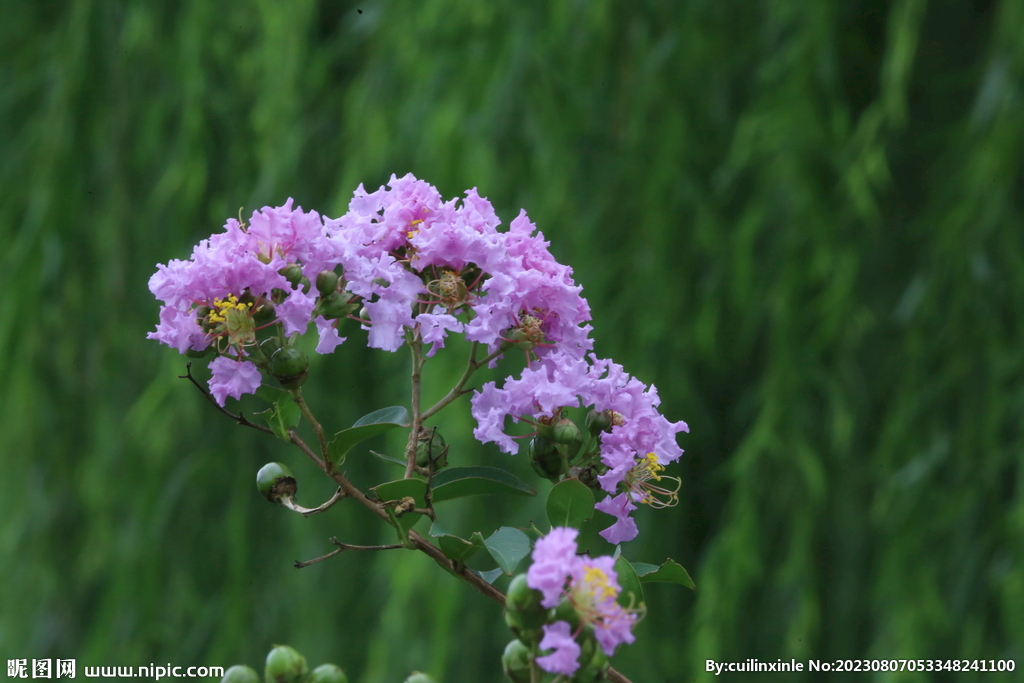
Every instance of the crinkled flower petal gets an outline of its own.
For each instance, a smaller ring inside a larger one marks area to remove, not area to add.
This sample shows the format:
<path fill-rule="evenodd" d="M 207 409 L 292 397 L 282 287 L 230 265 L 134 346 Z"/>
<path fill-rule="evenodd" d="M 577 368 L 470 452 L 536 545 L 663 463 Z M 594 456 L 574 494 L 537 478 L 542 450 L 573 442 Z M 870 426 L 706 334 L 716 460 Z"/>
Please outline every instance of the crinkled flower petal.
<path fill-rule="evenodd" d="M 339 336 L 335 320 L 329 320 L 321 316 L 316 316 L 313 320 L 317 327 L 319 334 L 319 342 L 314 351 L 320 354 L 329 354 L 333 352 L 337 346 L 341 345 L 347 339 Z"/>
<path fill-rule="evenodd" d="M 543 626 L 544 635 L 539 645 L 540 650 L 555 649 L 553 653 L 536 659 L 537 664 L 547 672 L 572 676 L 580 666 L 578 660 L 581 650 L 580 645 L 572 638 L 570 624 L 565 621 L 559 621 Z"/>
<path fill-rule="evenodd" d="M 251 362 L 232 359 L 224 356 L 220 356 L 212 361 L 209 366 L 212 374 L 209 384 L 210 390 L 219 405 L 224 406 L 227 395 L 237 400 L 244 394 L 254 394 L 261 384 L 261 376 L 258 368 Z"/>
<path fill-rule="evenodd" d="M 543 594 L 542 606 L 549 608 L 556 606 L 565 589 L 568 577 L 577 568 L 579 561 L 576 555 L 577 548 L 575 540 L 579 532 L 575 529 L 566 527 L 554 527 L 548 534 L 536 542 L 532 555 L 533 562 L 527 573 L 527 585 Z"/>

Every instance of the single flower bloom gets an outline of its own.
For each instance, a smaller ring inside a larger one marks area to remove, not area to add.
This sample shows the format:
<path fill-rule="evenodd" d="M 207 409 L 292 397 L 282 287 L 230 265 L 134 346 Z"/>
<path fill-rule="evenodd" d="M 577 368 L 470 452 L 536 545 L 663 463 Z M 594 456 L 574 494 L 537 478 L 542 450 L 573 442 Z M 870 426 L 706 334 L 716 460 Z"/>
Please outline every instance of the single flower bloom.
<path fill-rule="evenodd" d="M 568 527 L 555 527 L 546 536 L 537 540 L 532 555 L 533 562 L 527 573 L 527 585 L 543 594 L 542 606 L 548 608 L 556 606 L 564 593 L 568 578 L 575 570 L 579 562 L 576 553 L 577 548 L 575 540 L 578 534 L 578 530 Z"/>
<path fill-rule="evenodd" d="M 212 374 L 209 384 L 210 390 L 219 405 L 223 407 L 227 396 L 238 399 L 244 394 L 254 394 L 261 384 L 261 376 L 258 368 L 252 362 L 220 356 L 211 362 L 209 366 Z"/>
<path fill-rule="evenodd" d="M 578 660 L 581 651 L 581 647 L 572 636 L 570 624 L 564 620 L 542 626 L 544 635 L 539 645 L 540 650 L 555 649 L 551 654 L 536 658 L 537 664 L 547 672 L 572 676 L 580 666 Z"/>

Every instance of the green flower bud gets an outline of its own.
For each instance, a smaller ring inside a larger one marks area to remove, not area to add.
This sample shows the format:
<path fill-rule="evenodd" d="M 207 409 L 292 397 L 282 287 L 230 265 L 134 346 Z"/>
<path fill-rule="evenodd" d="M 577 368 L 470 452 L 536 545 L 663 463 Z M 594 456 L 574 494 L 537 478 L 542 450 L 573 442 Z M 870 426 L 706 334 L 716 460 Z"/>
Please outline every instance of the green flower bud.
<path fill-rule="evenodd" d="M 552 440 L 556 443 L 567 445 L 580 442 L 582 438 L 582 434 L 575 422 L 566 418 L 561 418 L 555 422 L 552 428 Z"/>
<path fill-rule="evenodd" d="M 277 336 L 275 335 L 260 342 L 260 348 L 262 352 L 268 359 L 272 357 L 276 351 L 280 348 L 280 342 Z"/>
<path fill-rule="evenodd" d="M 447 459 L 448 447 L 442 435 L 435 429 L 423 429 L 418 440 L 416 455 L 416 464 L 421 467 L 433 466 L 435 471 L 447 466 Z"/>
<path fill-rule="evenodd" d="M 529 683 L 533 680 L 531 670 L 533 664 L 529 648 L 522 641 L 515 639 L 506 646 L 502 659 L 503 672 L 514 683 Z"/>
<path fill-rule="evenodd" d="M 390 285 L 389 281 L 382 277 L 373 278 L 372 282 L 382 287 L 386 287 Z"/>
<path fill-rule="evenodd" d="M 271 358 L 270 369 L 271 374 L 286 388 L 293 389 L 302 385 L 307 377 L 309 361 L 306 355 L 293 346 L 286 346 L 277 350 Z"/>
<path fill-rule="evenodd" d="M 422 672 L 414 671 L 405 681 L 404 683 L 436 683 L 434 679 L 428 675 Z"/>
<path fill-rule="evenodd" d="M 276 319 L 276 313 L 274 305 L 269 300 L 265 300 L 253 308 L 253 319 L 257 326 L 261 326 L 270 323 Z"/>
<path fill-rule="evenodd" d="M 300 279 L 299 283 L 302 289 L 303 293 L 307 294 L 311 291 L 312 286 L 311 282 L 308 277 L 302 276 Z"/>
<path fill-rule="evenodd" d="M 352 295 L 346 291 L 341 292 L 335 292 L 324 297 L 319 303 L 319 312 L 327 319 L 338 319 L 343 318 L 354 312 L 358 308 L 358 304 L 348 303 Z"/>
<path fill-rule="evenodd" d="M 541 627 L 547 620 L 548 610 L 541 606 L 542 593 L 527 586 L 527 574 L 519 574 L 510 582 L 506 595 L 506 603 L 505 620 L 510 629 L 523 641 L 530 644 L 536 644 L 542 637 Z"/>
<path fill-rule="evenodd" d="M 309 672 L 305 658 L 290 646 L 275 646 L 267 656 L 265 670 L 265 683 L 302 683 Z"/>
<path fill-rule="evenodd" d="M 288 467 L 279 463 L 273 462 L 265 465 L 257 472 L 257 488 L 270 502 L 278 503 L 283 496 L 294 497 L 297 490 L 297 483 Z"/>
<path fill-rule="evenodd" d="M 314 669 L 304 683 L 348 683 L 347 677 L 342 669 L 336 665 L 327 663 L 329 664 L 323 664 Z"/>
<path fill-rule="evenodd" d="M 261 683 L 257 673 L 251 667 L 240 665 L 235 665 L 226 670 L 221 680 L 221 683 Z"/>
<path fill-rule="evenodd" d="M 196 313 L 197 319 L 204 319 L 210 314 L 211 310 L 210 306 L 203 305 L 196 308 Z"/>
<path fill-rule="evenodd" d="M 520 613 L 535 612 L 543 613 L 544 609 L 540 606 L 543 596 L 541 592 L 529 587 L 526 573 L 520 573 L 514 577 L 510 583 L 506 592 L 506 609 Z"/>
<path fill-rule="evenodd" d="M 316 287 L 321 296 L 327 297 L 336 291 L 339 278 L 333 271 L 325 270 L 318 273 L 316 280 Z"/>
<path fill-rule="evenodd" d="M 360 309 L 358 317 L 363 320 L 370 320 L 369 313 L 368 309 L 364 306 Z"/>
<path fill-rule="evenodd" d="M 581 653 L 578 660 L 581 664 L 574 677 L 574 682 L 585 683 L 597 683 L 606 679 L 606 674 L 610 666 L 610 660 L 598 644 L 594 636 L 592 627 L 587 627 L 581 643 Z"/>
<path fill-rule="evenodd" d="M 303 277 L 302 267 L 297 264 L 290 264 L 277 272 L 282 275 L 293 285 L 295 285 L 299 283 Z"/>
<path fill-rule="evenodd" d="M 548 439 L 538 434 L 531 441 L 528 450 L 531 466 L 537 474 L 553 481 L 559 478 L 565 471 L 565 462 L 555 444 Z"/>
<path fill-rule="evenodd" d="M 590 410 L 587 415 L 585 424 L 590 433 L 596 436 L 601 432 L 610 432 L 612 425 L 612 418 L 608 410 L 599 412 L 594 410 Z"/>
<path fill-rule="evenodd" d="M 573 633 L 580 627 L 580 617 L 576 609 L 568 598 L 562 598 L 556 607 L 551 608 L 548 619 L 548 623 L 553 623 L 557 621 L 565 621 L 570 625 L 570 629 Z"/>

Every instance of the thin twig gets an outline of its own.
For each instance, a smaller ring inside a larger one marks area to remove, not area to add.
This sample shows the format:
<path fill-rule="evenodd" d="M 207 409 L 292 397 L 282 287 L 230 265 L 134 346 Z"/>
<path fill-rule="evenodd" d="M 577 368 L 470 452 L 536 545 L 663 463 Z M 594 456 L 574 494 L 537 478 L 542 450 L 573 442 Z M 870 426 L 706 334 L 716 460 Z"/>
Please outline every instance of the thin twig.
<path fill-rule="evenodd" d="M 318 440 L 320 448 L 321 454 L 325 462 L 329 462 L 328 446 L 324 431 L 321 425 L 316 419 L 304 399 L 300 387 L 290 392 L 301 412 L 310 424 Z"/>
<path fill-rule="evenodd" d="M 338 541 L 336 537 L 329 539 L 332 544 L 338 546 L 337 549 L 327 554 L 309 561 L 295 561 L 294 568 L 302 568 L 325 560 L 347 550 L 386 550 L 402 548 L 402 544 L 366 546 L 347 544 Z"/>
<path fill-rule="evenodd" d="M 203 396 L 221 412 L 226 415 L 238 424 L 242 426 L 250 427 L 263 432 L 273 434 L 272 430 L 266 427 L 251 422 L 240 413 L 237 415 L 232 414 L 217 402 L 214 397 L 199 384 L 191 374 L 191 360 L 186 365 L 186 375 L 178 376 L 178 378 L 187 379 L 198 389 Z"/>
<path fill-rule="evenodd" d="M 465 393 L 464 387 L 474 372 L 499 356 L 507 350 L 504 344 L 495 351 L 479 361 L 475 360 L 475 355 L 478 343 L 474 342 L 471 348 L 471 355 L 464 373 L 456 385 L 441 400 L 422 413 L 421 420 L 425 421 Z"/>
<path fill-rule="evenodd" d="M 405 479 L 411 478 L 416 469 L 416 454 L 420 429 L 423 419 L 420 410 L 421 388 L 421 379 L 423 363 L 422 346 L 418 328 L 413 330 L 409 344 L 412 356 L 411 391 L 412 425 L 405 453 L 406 459 Z"/>
<path fill-rule="evenodd" d="M 347 496 L 340 486 L 330 500 L 315 508 L 306 508 L 301 506 L 294 502 L 290 496 L 283 496 L 280 501 L 281 505 L 289 509 L 304 515 L 309 516 L 326 510 L 333 506 L 338 501 Z"/>

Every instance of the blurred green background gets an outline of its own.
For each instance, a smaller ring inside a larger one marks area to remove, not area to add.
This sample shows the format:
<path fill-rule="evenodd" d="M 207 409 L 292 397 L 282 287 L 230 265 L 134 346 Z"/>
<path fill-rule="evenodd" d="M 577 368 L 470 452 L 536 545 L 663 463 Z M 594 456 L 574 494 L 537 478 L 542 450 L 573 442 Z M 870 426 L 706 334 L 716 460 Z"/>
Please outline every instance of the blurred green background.
<path fill-rule="evenodd" d="M 350 505 L 307 520 L 265 503 L 254 488 L 255 471 L 270 459 L 293 466 L 307 506 L 326 498 L 333 488 L 283 442 L 232 425 L 183 380 L 184 358 L 146 338 L 159 308 L 145 286 L 157 263 L 184 257 L 228 217 L 293 198 L 304 208 L 340 216 L 358 182 L 372 188 L 410 171 L 451 197 L 477 186 L 507 224 L 523 206 L 585 289 L 593 310 L 597 351 L 660 389 L 667 417 L 688 420 L 679 508 L 640 514 L 641 537 L 626 549 L 632 559 L 656 563 L 671 555 L 692 570 L 697 592 L 661 583 L 648 588 L 650 614 L 614 664 L 636 681 L 709 680 L 705 659 L 1016 658 L 1018 674 L 934 674 L 929 680 L 1020 680 L 1024 664 L 1024 383 L 1024 182 L 1024 0 L 656 1 L 367 0 L 359 2 L 25 0 L 5 3 L 0 29 L 0 432 L 0 649 L 5 658 L 74 657 L 82 665 L 261 663 L 271 643 L 291 643 L 315 663 L 335 661 L 358 683 L 396 682 L 417 667 L 448 683 L 499 681 L 498 658 L 509 635 L 496 606 L 412 553 L 346 554 L 300 571 L 291 562 L 326 553 L 330 535 L 352 543 L 390 542 L 390 532 Z M 340 429 L 372 409 L 405 401 L 407 355 L 367 351 L 357 330 L 350 342 L 316 365 L 309 399 L 324 421 Z M 472 442 L 466 401 L 440 419 L 456 463 L 498 463 L 529 477 L 522 460 Z M 449 513 L 459 530 L 539 518 L 539 508 L 472 500 Z M 392 474 L 378 460 L 350 456 L 348 470 L 363 485 Z M 438 381 L 459 371 L 457 358 L 433 363 Z M 908 673 L 874 680 L 924 680 Z"/>

